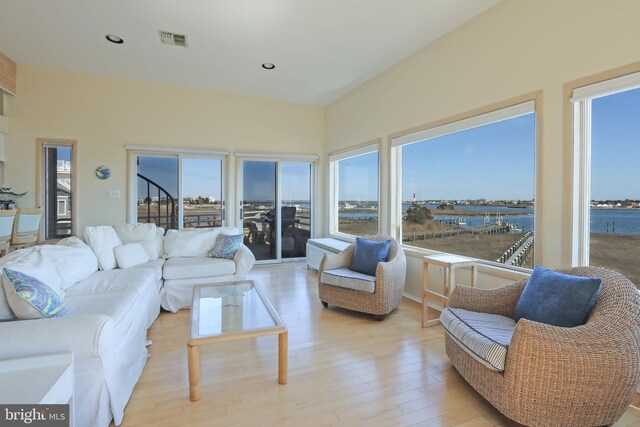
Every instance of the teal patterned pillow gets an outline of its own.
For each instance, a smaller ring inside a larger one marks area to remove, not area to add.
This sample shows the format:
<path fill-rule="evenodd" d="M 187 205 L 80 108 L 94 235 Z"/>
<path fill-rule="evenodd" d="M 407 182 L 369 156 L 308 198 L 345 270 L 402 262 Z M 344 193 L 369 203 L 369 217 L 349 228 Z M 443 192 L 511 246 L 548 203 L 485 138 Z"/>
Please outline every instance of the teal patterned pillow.
<path fill-rule="evenodd" d="M 3 280 L 8 302 L 15 315 L 20 319 L 31 319 L 49 317 L 62 317 L 68 314 L 66 309 L 63 304 L 62 300 L 55 291 L 38 279 L 18 271 L 5 268 L 4 273 L 5 278 L 8 279 L 9 284 Z"/>
<path fill-rule="evenodd" d="M 243 235 L 241 234 L 233 235 L 219 234 L 216 239 L 214 246 L 211 252 L 211 257 L 218 258 L 233 259 L 243 240 Z"/>

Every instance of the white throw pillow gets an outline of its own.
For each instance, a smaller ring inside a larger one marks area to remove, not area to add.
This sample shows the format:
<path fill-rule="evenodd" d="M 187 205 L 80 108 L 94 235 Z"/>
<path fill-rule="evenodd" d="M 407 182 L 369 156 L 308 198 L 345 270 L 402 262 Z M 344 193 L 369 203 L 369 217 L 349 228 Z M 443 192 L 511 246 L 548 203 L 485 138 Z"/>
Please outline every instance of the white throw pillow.
<path fill-rule="evenodd" d="M 124 269 L 148 262 L 149 261 L 149 257 L 145 249 L 142 244 L 135 242 L 137 243 L 128 243 L 114 248 L 114 252 L 119 268 Z"/>
<path fill-rule="evenodd" d="M 114 253 L 114 248 L 122 244 L 113 227 L 109 226 L 96 226 L 92 227 L 86 227 L 84 236 L 85 242 L 92 248 L 98 259 L 100 270 L 110 270 L 117 267 L 117 262 Z"/>
<path fill-rule="evenodd" d="M 158 259 L 156 241 L 156 225 L 152 223 L 138 223 L 136 224 L 116 224 L 113 227 L 123 244 L 132 243 L 140 243 L 148 254 L 149 260 L 153 260 Z"/>
<path fill-rule="evenodd" d="M 31 276 L 45 284 L 58 295 L 60 299 L 64 299 L 65 293 L 62 286 L 63 280 L 54 263 L 45 253 L 40 246 L 13 261 L 5 263 L 3 267 Z"/>
<path fill-rule="evenodd" d="M 66 289 L 85 279 L 98 270 L 98 261 L 92 249 L 79 239 L 75 237 L 69 237 L 60 241 L 55 245 L 45 245 L 41 247 L 46 256 L 52 260 L 61 276 L 63 281 L 61 288 Z"/>
<path fill-rule="evenodd" d="M 199 232 L 193 232 L 182 230 L 169 230 L 164 239 L 164 248 L 165 256 L 170 258 L 175 257 L 207 257 L 210 252 L 213 248 L 217 236 L 220 232 L 211 230 Z"/>

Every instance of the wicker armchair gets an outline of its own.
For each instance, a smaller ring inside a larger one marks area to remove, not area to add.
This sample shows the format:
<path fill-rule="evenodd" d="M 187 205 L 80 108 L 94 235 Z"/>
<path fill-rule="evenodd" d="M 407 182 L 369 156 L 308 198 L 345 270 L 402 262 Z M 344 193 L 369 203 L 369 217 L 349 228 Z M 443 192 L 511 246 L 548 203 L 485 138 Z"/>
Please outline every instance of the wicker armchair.
<path fill-rule="evenodd" d="M 635 394 L 640 378 L 640 297 L 634 285 L 620 274 L 603 268 L 579 267 L 560 271 L 567 274 L 601 278 L 603 286 L 595 306 L 586 324 L 575 328 L 562 328 L 522 319 L 518 322 L 508 349 L 504 373 L 490 370 L 467 353 L 450 337 L 446 335 L 446 351 L 453 365 L 468 382 L 495 407 L 510 419 L 527 426 L 600 426 L 613 424 L 625 411 Z M 515 307 L 527 281 L 523 281 L 495 290 L 486 290 L 457 286 L 449 299 L 450 307 L 514 317 Z"/>
<path fill-rule="evenodd" d="M 402 298 L 406 274 L 406 260 L 404 252 L 395 239 L 384 235 L 363 236 L 367 239 L 377 241 L 391 240 L 389 251 L 388 261 L 378 263 L 376 271 L 374 292 L 372 293 L 343 288 L 323 283 L 322 278 L 322 273 L 327 270 L 350 266 L 353 260 L 354 244 L 352 244 L 339 254 L 326 254 L 321 262 L 318 274 L 318 281 L 319 297 L 322 303 L 326 307 L 330 304 L 347 309 L 374 315 L 377 320 L 381 320 L 398 306 Z"/>

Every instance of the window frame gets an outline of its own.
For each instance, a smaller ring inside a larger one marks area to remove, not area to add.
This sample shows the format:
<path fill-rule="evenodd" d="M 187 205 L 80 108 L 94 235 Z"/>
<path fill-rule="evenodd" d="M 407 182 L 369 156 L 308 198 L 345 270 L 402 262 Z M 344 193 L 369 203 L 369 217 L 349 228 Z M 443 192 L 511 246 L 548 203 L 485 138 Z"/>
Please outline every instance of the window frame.
<path fill-rule="evenodd" d="M 570 212 L 571 212 L 570 241 L 569 255 L 571 266 L 589 266 L 590 260 L 591 169 L 592 163 L 591 150 L 592 110 L 592 101 L 595 99 L 640 88 L 640 65 L 632 68 L 624 68 L 604 73 L 565 85 L 565 95 L 568 107 L 565 111 L 565 118 L 569 118 L 569 124 L 565 124 L 571 131 L 569 140 L 572 152 Z"/>
<path fill-rule="evenodd" d="M 74 236 L 78 235 L 78 207 L 77 198 L 74 193 L 78 193 L 77 172 L 78 147 L 77 140 L 48 138 L 36 138 L 36 203 L 43 213 L 39 234 L 39 241 L 46 242 L 56 242 L 64 237 L 58 237 L 47 239 L 46 234 L 46 175 L 45 171 L 46 165 L 46 157 L 44 153 L 45 149 L 51 147 L 69 147 L 71 150 L 71 196 L 69 201 L 71 204 L 71 224 L 70 235 Z"/>
<path fill-rule="evenodd" d="M 377 172 L 378 176 L 377 189 L 378 217 L 376 235 L 381 233 L 382 214 L 381 203 L 381 189 L 382 179 L 381 160 L 380 139 L 376 139 L 350 148 L 332 153 L 328 154 L 328 177 L 329 181 L 328 190 L 329 222 L 329 237 L 337 238 L 343 240 L 354 241 L 357 236 L 339 231 L 339 162 L 345 160 L 354 158 L 376 152 L 378 156 Z"/>
<path fill-rule="evenodd" d="M 534 248 L 534 260 L 539 263 L 542 257 L 542 233 L 536 231 L 541 223 L 542 211 L 539 204 L 541 197 L 541 176 L 539 169 L 541 155 L 542 121 L 542 100 L 543 94 L 540 90 L 464 113 L 435 121 L 431 123 L 393 134 L 389 136 L 390 156 L 389 176 L 391 181 L 390 186 L 390 226 L 392 235 L 401 245 L 406 252 L 422 256 L 441 252 L 435 249 L 423 248 L 409 245 L 402 243 L 402 150 L 403 146 L 478 127 L 527 114 L 535 113 L 534 180 L 534 222 L 533 229 L 535 234 L 536 244 Z M 489 260 L 477 259 L 478 263 L 516 271 L 529 272 L 528 268 L 508 265 Z"/>
<path fill-rule="evenodd" d="M 183 218 L 184 211 L 183 188 L 183 159 L 202 158 L 217 160 L 221 160 L 221 169 L 222 227 L 229 226 L 227 197 L 228 193 L 228 179 L 227 175 L 229 156 L 229 152 L 225 150 L 216 150 L 196 149 L 173 147 L 162 147 L 142 146 L 136 145 L 134 146 L 126 146 L 128 156 L 127 201 L 127 223 L 137 223 L 137 157 L 161 157 L 176 158 L 178 161 L 178 212 L 177 219 L 178 229 L 184 229 Z"/>

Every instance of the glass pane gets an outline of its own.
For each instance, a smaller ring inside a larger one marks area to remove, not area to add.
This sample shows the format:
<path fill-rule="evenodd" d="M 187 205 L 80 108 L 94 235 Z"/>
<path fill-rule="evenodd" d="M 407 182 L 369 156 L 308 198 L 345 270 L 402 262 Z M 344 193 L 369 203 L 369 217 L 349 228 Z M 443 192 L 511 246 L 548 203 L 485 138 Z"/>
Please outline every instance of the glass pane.
<path fill-rule="evenodd" d="M 276 236 L 277 220 L 275 212 L 276 200 L 276 185 L 277 163 L 272 161 L 243 161 L 243 199 L 242 203 L 243 213 L 243 228 L 246 244 L 253 253 L 257 260 L 268 260 L 277 258 L 276 246 L 277 242 Z"/>
<path fill-rule="evenodd" d="M 52 239 L 66 237 L 71 235 L 71 230 L 72 216 L 71 212 L 73 191 L 71 182 L 72 164 L 72 146 L 51 146 L 44 148 L 45 172 L 45 235 L 47 239 Z"/>
<path fill-rule="evenodd" d="M 535 113 L 521 116 L 407 145 L 402 148 L 402 239 L 404 244 L 518 266 L 533 267 L 534 237 Z"/>
<path fill-rule="evenodd" d="M 179 205 L 178 194 L 178 157 L 167 157 L 139 156 L 137 162 L 137 221 L 141 223 L 154 223 L 158 226 L 167 229 L 175 229 L 179 227 L 177 222 Z"/>
<path fill-rule="evenodd" d="M 280 167 L 281 179 L 281 258 L 287 258 L 306 257 L 306 242 L 310 238 L 311 228 L 311 163 L 282 163 Z"/>
<path fill-rule="evenodd" d="M 222 194 L 222 160 L 209 158 L 184 158 L 182 164 L 183 180 L 182 184 L 183 198 L 183 228 L 204 227 L 217 227 L 222 226 L 222 211 L 223 207 Z"/>
<path fill-rule="evenodd" d="M 374 152 L 343 160 L 338 162 L 338 232 L 356 235 L 378 234 L 378 151 Z"/>
<path fill-rule="evenodd" d="M 640 282 L 640 264 L 638 260 L 640 256 L 640 171 L 638 167 L 640 132 L 640 88 L 599 98 L 592 100 L 591 171 L 590 249 L 590 265 L 610 268 L 622 273 L 638 286 Z"/>
<path fill-rule="evenodd" d="M 255 329 L 270 328 L 278 325 L 273 318 L 251 282 L 242 282 L 234 285 L 214 285 L 200 288 L 199 310 L 198 317 L 194 320 L 198 322 L 197 335 L 193 337 L 217 335 Z"/>

